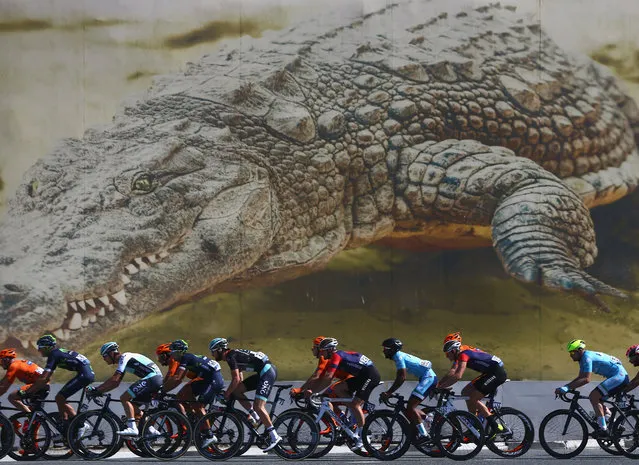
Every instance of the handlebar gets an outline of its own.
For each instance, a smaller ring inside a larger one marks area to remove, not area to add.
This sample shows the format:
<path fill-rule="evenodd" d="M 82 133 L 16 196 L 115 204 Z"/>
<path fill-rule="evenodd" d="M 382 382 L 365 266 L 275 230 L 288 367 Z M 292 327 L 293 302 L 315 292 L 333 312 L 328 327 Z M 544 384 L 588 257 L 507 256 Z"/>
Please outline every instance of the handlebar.
<path fill-rule="evenodd" d="M 580 392 L 576 390 L 570 390 L 564 393 L 556 394 L 556 398 L 569 403 L 576 399 L 578 400 L 581 399 L 585 399 L 585 397 L 580 395 Z"/>
<path fill-rule="evenodd" d="M 384 400 L 380 393 L 379 402 L 384 404 L 386 404 L 385 405 L 394 409 L 395 408 L 399 405 L 403 406 L 405 402 L 405 400 L 404 396 L 394 393 Z"/>

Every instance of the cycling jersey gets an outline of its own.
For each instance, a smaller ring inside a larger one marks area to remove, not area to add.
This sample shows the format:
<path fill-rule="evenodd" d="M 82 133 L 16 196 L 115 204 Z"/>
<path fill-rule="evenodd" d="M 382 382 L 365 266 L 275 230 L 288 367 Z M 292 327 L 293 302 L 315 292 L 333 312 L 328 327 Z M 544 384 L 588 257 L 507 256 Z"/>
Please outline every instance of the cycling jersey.
<path fill-rule="evenodd" d="M 29 360 L 22 360 L 14 359 L 7 369 L 5 377 L 12 385 L 16 378 L 21 382 L 25 384 L 32 384 L 44 371 L 43 369 L 33 362 Z"/>
<path fill-rule="evenodd" d="M 365 367 L 373 366 L 373 362 L 366 356 L 356 352 L 339 350 L 334 352 L 322 374 L 343 379 L 350 375 L 356 375 Z"/>
<path fill-rule="evenodd" d="M 231 370 L 237 369 L 241 371 L 253 371 L 261 373 L 265 366 L 270 364 L 269 358 L 266 354 L 243 349 L 230 349 L 226 354 L 226 360 Z"/>
<path fill-rule="evenodd" d="M 154 376 L 161 376 L 162 374 L 158 366 L 151 360 L 145 356 L 137 353 L 127 352 L 121 354 L 116 371 L 124 375 L 125 372 L 129 372 L 141 378 L 150 378 Z"/>
<path fill-rule="evenodd" d="M 177 370 L 180 366 L 180 362 L 171 358 L 169 362 L 169 368 L 168 366 L 167 376 L 173 376 L 176 374 Z M 195 379 L 198 375 L 195 373 L 187 369 L 185 376 L 190 379 Z"/>
<path fill-rule="evenodd" d="M 627 373 L 620 360 L 613 356 L 608 355 L 604 353 L 587 350 L 585 350 L 579 362 L 580 371 L 584 373 L 588 373 L 592 372 L 606 378 L 610 378 L 622 374 L 626 375 Z"/>
<path fill-rule="evenodd" d="M 210 359 L 204 356 L 200 356 L 190 353 L 186 353 L 182 355 L 180 362 L 179 367 L 194 373 L 199 377 L 208 382 L 217 381 L 223 383 L 221 368 L 218 362 Z"/>
<path fill-rule="evenodd" d="M 500 358 L 491 354 L 485 352 L 477 348 L 469 347 L 469 348 L 460 352 L 457 357 L 455 364 L 459 362 L 466 362 L 468 367 L 481 373 L 490 373 L 499 367 L 503 367 L 503 363 Z"/>
<path fill-rule="evenodd" d="M 413 355 L 399 351 L 398 350 L 392 358 L 396 365 L 396 370 L 406 369 L 408 373 L 419 378 L 423 376 L 434 376 L 431 361 L 423 360 Z"/>
<path fill-rule="evenodd" d="M 44 371 L 54 372 L 57 367 L 67 370 L 78 372 L 84 372 L 86 368 L 91 366 L 89 359 L 83 355 L 75 351 L 59 348 L 55 348 L 49 353 Z"/>

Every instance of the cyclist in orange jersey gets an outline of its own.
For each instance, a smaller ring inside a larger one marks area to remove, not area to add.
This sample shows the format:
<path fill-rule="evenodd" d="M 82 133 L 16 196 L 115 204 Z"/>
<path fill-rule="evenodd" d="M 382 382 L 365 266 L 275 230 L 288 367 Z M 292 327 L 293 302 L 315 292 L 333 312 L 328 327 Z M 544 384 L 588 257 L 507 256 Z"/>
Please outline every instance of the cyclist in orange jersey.
<path fill-rule="evenodd" d="M 164 376 L 161 392 L 164 393 L 171 391 L 181 384 L 182 380 L 180 377 L 177 377 L 177 371 L 180 366 L 180 362 L 171 357 L 170 343 L 164 343 L 156 348 L 156 353 L 158 361 L 162 366 L 168 366 L 168 370 Z M 193 399 L 192 386 L 190 385 L 194 382 L 203 380 L 194 373 L 188 369 L 185 375 L 190 381 L 177 393 L 177 400 L 180 401 L 179 408 L 184 415 L 187 410 L 196 413 L 204 407 L 200 403 L 196 404 L 192 402 L 184 402 L 184 401 Z"/>
<path fill-rule="evenodd" d="M 26 390 L 43 374 L 44 370 L 32 361 L 15 359 L 17 355 L 15 348 L 8 348 L 0 351 L 0 364 L 6 371 L 6 375 L 0 382 L 0 396 L 4 395 L 16 379 L 25 384 L 21 388 L 9 394 L 7 399 L 18 409 L 26 413 L 32 410 L 21 401 L 24 399 Z M 49 393 L 50 387 L 48 383 L 41 389 L 29 396 L 45 399 Z"/>

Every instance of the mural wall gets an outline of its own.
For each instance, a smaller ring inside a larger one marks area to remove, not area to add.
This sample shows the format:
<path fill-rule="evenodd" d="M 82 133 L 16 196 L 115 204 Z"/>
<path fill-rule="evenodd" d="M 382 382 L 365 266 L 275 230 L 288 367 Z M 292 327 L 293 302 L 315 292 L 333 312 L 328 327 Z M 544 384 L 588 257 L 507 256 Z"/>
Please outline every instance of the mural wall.
<path fill-rule="evenodd" d="M 338 253 L 323 269 L 309 273 L 297 270 L 296 278 L 272 285 L 268 280 L 240 290 L 220 291 L 141 315 L 114 316 L 120 311 L 118 306 L 103 319 L 86 314 L 83 329 L 92 335 L 73 342 L 93 360 L 99 378 L 110 372 L 96 351 L 106 339 L 117 340 L 124 349 L 150 354 L 158 344 L 178 338 L 188 339 L 194 352 L 204 353 L 211 337 L 226 336 L 234 346 L 265 351 L 277 365 L 281 379 L 301 379 L 316 366 L 310 350 L 312 339 L 319 334 L 338 337 L 341 347 L 365 353 L 377 363 L 384 378 L 392 378 L 395 367 L 382 356 L 380 342 L 390 336 L 402 338 L 406 350 L 433 361 L 437 373 L 449 367 L 440 347 L 445 334 L 459 329 L 466 342 L 501 356 L 512 379 L 566 379 L 577 373 L 565 350 L 566 341 L 583 337 L 591 347 L 623 358 L 627 346 L 638 342 L 639 314 L 635 311 L 639 268 L 639 203 L 637 194 L 592 210 L 599 254 L 588 274 L 628 294 L 629 300 L 603 296 L 610 313 L 573 294 L 556 292 L 510 278 L 489 242 L 481 247 L 455 249 L 456 239 L 442 248 L 427 241 L 404 241 L 400 247 L 388 240 Z M 329 24 L 335 16 L 356 17 L 383 9 L 387 2 L 332 2 L 276 1 L 181 2 L 141 1 L 126 6 L 97 1 L 47 3 L 12 0 L 1 3 L 0 48 L 0 185 L 3 211 L 6 215 L 6 200 L 22 185 L 36 192 L 48 181 L 22 178 L 27 169 L 67 137 L 81 137 L 86 129 L 109 123 L 123 100 L 146 90 L 155 76 L 185 71 L 186 64 L 226 46 L 243 48 L 253 38 L 268 40 L 310 16 Z M 608 8 L 601 2 L 576 0 L 552 3 L 518 2 L 521 9 L 544 28 L 560 46 L 592 56 L 624 80 L 624 89 L 637 100 L 639 93 L 639 6 L 631 0 L 617 2 L 618 8 Z M 42 310 L 43 319 L 35 318 L 15 331 L 5 325 L 4 342 L 22 347 L 20 339 L 27 338 L 25 352 L 33 354 L 26 333 L 48 329 L 46 321 L 56 318 L 54 310 Z M 3 285 L 14 279 L 12 262 L 6 257 L 0 280 Z M 80 185 L 85 172 L 87 193 L 93 189 L 91 167 L 86 165 L 75 180 Z M 18 292 L 13 290 L 0 301 L 7 313 Z M 92 277 L 79 271 L 77 279 L 90 283 Z M 0 256 L 14 245 L 5 240 Z M 490 2 L 462 2 L 475 8 Z M 175 300 L 185 300 L 176 289 Z M 85 258 L 82 270 L 91 269 Z"/>

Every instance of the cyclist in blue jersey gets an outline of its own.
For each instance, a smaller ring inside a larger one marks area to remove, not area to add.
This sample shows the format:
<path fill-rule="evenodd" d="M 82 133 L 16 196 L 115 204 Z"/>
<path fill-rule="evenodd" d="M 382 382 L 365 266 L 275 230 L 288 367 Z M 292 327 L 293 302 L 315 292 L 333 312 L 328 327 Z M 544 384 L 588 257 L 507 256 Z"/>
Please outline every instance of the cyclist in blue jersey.
<path fill-rule="evenodd" d="M 139 432 L 135 420 L 140 417 L 140 412 L 130 401 L 134 399 L 143 402 L 150 399 L 151 395 L 161 389 L 163 377 L 159 367 L 151 360 L 145 356 L 137 353 L 129 352 L 120 353 L 118 344 L 114 342 L 107 342 L 100 348 L 100 354 L 108 365 L 117 365 L 116 371 L 110 378 L 100 385 L 88 391 L 87 394 L 92 397 L 101 395 L 118 387 L 127 371 L 141 378 L 129 386 L 127 390 L 120 397 L 127 420 L 127 428 L 117 433 L 123 436 L 137 436 Z M 149 430 L 153 434 L 157 434 L 157 431 Z"/>
<path fill-rule="evenodd" d="M 572 360 L 579 363 L 579 373 L 577 377 L 567 384 L 555 389 L 555 394 L 561 394 L 585 385 L 590 382 L 593 373 L 603 376 L 605 380 L 601 383 L 590 393 L 589 398 L 594 410 L 599 428 L 595 435 L 606 436 L 608 432 L 606 417 L 606 409 L 602 400 L 623 390 L 629 382 L 629 377 L 620 360 L 604 353 L 587 350 L 585 341 L 576 338 L 567 344 L 567 349 Z"/>
<path fill-rule="evenodd" d="M 407 373 L 417 377 L 419 381 L 410 395 L 406 409 L 408 417 L 417 430 L 417 441 L 428 437 L 426 425 L 423 423 L 424 415 L 419 406 L 431 387 L 435 386 L 437 382 L 437 378 L 430 361 L 423 360 L 415 356 L 401 351 L 403 344 L 398 338 L 388 338 L 382 342 L 383 353 L 386 358 L 394 361 L 397 369 L 395 381 L 388 390 L 380 394 L 380 400 L 384 401 L 405 382 Z"/>
<path fill-rule="evenodd" d="M 63 421 L 68 423 L 76 414 L 75 409 L 66 401 L 69 397 L 88 386 L 94 381 L 95 375 L 87 357 L 75 351 L 66 350 L 57 346 L 56 338 L 52 334 L 47 334 L 37 339 L 36 344 L 38 350 L 42 355 L 47 357 L 47 361 L 42 374 L 35 382 L 33 386 L 28 390 L 27 395 L 32 391 L 37 392 L 48 385 L 52 376 L 54 371 L 59 368 L 75 372 L 77 374 L 64 385 L 56 395 L 55 400 L 62 419 Z"/>
<path fill-rule="evenodd" d="M 466 402 L 469 412 L 484 418 L 491 428 L 487 435 L 491 438 L 504 430 L 503 425 L 495 420 L 494 416 L 481 400 L 487 395 L 493 392 L 508 379 L 502 360 L 498 357 L 471 346 L 462 345 L 460 338 L 448 338 L 444 344 L 443 349 L 448 359 L 452 362 L 451 369 L 436 386 L 440 388 L 447 388 L 453 385 L 461 379 L 466 369 L 469 368 L 481 374 L 475 378 L 462 389 L 461 394 L 469 397 Z"/>

